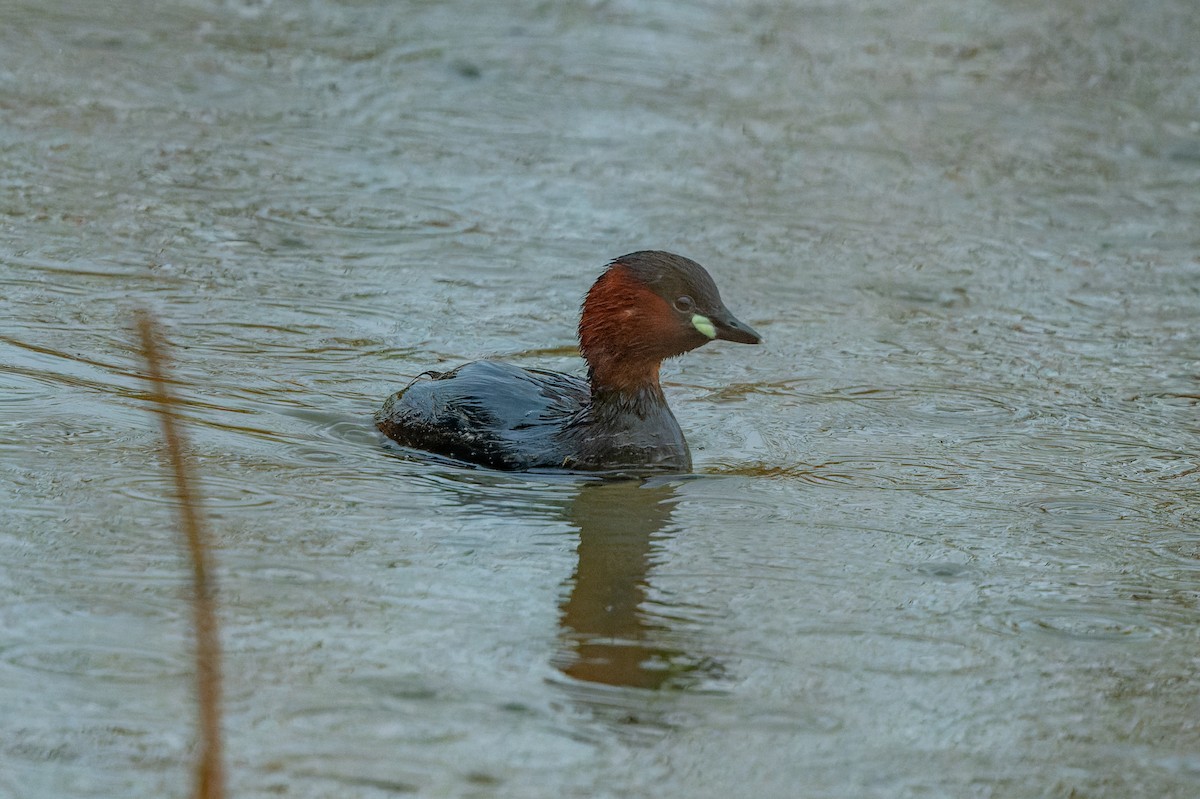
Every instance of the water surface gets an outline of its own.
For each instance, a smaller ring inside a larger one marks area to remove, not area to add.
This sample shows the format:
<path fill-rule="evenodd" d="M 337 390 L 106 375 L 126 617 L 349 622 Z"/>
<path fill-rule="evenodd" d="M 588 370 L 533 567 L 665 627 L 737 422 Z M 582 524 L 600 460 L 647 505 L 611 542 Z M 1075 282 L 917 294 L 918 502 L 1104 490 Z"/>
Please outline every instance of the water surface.
<path fill-rule="evenodd" d="M 192 749 L 186 569 L 172 527 L 170 487 L 131 334 L 131 309 L 148 305 L 164 319 L 218 547 L 232 796 L 672 797 L 1193 797 L 1200 794 L 1200 227 L 1199 19 L 1189 1 L 1121 2 L 613 3 L 122 2 L 6 5 L 0 36 L 0 688 L 0 797 L 184 796 Z M 665 368 L 666 390 L 693 449 L 696 474 L 639 483 L 500 474 L 417 458 L 382 447 L 369 418 L 384 397 L 419 372 L 489 355 L 572 372 L 576 305 L 607 258 L 646 247 L 676 250 L 709 266 L 731 310 L 766 336 L 762 348 L 711 345 Z"/>

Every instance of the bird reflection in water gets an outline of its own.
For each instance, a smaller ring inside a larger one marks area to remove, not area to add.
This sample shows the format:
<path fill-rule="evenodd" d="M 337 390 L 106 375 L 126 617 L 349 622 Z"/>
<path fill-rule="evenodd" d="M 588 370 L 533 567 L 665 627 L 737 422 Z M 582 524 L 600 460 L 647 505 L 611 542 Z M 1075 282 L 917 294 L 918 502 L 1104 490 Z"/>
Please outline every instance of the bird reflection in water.
<path fill-rule="evenodd" d="M 660 562 L 661 548 L 656 542 L 679 529 L 670 521 L 678 499 L 674 486 L 660 480 L 593 483 L 582 486 L 568 512 L 568 519 L 579 528 L 578 564 L 569 583 L 570 591 L 561 606 L 560 635 L 564 645 L 554 664 L 568 677 L 592 683 L 648 689 L 683 688 L 720 673 L 720 665 L 709 659 L 696 656 L 685 651 L 686 636 L 672 630 L 666 617 L 647 609 L 648 572 Z"/>

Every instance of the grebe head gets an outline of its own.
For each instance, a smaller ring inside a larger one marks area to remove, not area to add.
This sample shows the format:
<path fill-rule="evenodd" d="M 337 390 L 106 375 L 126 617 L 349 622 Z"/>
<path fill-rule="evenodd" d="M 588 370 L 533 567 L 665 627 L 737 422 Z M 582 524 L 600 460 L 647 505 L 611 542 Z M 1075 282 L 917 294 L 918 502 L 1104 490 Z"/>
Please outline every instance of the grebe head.
<path fill-rule="evenodd" d="M 725 307 L 713 280 L 703 267 L 688 258 L 660 251 L 640 251 L 615 259 L 593 285 L 584 300 L 579 327 L 580 349 L 592 372 L 593 387 L 626 390 L 658 384 L 658 366 L 663 359 L 673 357 L 717 339 L 750 344 L 760 343 L 761 338 L 753 329 L 736 319 Z"/>

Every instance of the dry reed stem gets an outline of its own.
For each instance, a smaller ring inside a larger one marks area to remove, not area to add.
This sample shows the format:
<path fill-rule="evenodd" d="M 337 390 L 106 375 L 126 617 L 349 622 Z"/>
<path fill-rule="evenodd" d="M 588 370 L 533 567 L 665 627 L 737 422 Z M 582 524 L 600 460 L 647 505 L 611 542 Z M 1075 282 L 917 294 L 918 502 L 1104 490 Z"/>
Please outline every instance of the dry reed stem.
<path fill-rule="evenodd" d="M 165 373 L 166 359 L 160 347 L 158 325 L 150 312 L 143 310 L 136 313 L 137 327 L 146 364 L 153 403 L 161 421 L 164 442 L 176 490 L 179 528 L 185 539 L 192 567 L 198 718 L 200 744 L 193 797 L 197 799 L 223 799 L 225 794 L 220 723 L 221 675 L 218 627 L 215 609 L 215 586 L 211 571 L 209 539 L 190 467 L 185 457 L 187 442 L 173 410 L 178 401 L 172 394 Z"/>

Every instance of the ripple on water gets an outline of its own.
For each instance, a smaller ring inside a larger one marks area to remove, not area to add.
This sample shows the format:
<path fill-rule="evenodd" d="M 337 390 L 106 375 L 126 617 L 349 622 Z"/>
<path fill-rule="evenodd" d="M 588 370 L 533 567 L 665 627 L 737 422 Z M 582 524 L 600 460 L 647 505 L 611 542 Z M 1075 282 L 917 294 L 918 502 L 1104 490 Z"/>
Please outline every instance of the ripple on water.
<path fill-rule="evenodd" d="M 110 681 L 131 682 L 181 676 L 189 672 L 189 668 L 161 651 L 153 651 L 130 646 L 118 646 L 77 642 L 70 643 L 52 642 L 20 644 L 0 650 L 0 660 L 20 669 L 53 674 L 79 676 Z"/>
<path fill-rule="evenodd" d="M 1161 557 L 1171 560 L 1188 570 L 1193 570 L 1197 573 L 1196 577 L 1200 578 L 1200 534 L 1178 533 L 1158 537 L 1151 546 L 1151 550 Z M 1200 590 L 1200 583 L 1196 586 Z"/>
<path fill-rule="evenodd" d="M 61 401 L 65 388 L 91 390 L 103 395 L 126 393 L 130 383 L 136 376 L 121 364 L 104 361 L 8 337 L 0 337 L 0 346 L 4 346 L 4 380 L 13 390 L 16 412 L 20 412 L 31 403 Z M 0 404 L 0 412 L 6 412 L 5 406 Z M 7 396 L 7 390 L 0 393 Z"/>
<path fill-rule="evenodd" d="M 345 196 L 318 198 L 307 196 L 290 207 L 282 201 L 257 211 L 256 218 L 293 236 L 310 234 L 315 237 L 335 234 L 348 240 L 360 239 L 375 243 L 381 233 L 402 234 L 406 241 L 420 237 L 460 236 L 478 230 L 478 220 L 463 214 L 449 206 L 430 203 L 415 209 L 409 204 L 405 217 L 397 218 L 396 207 L 386 205 L 371 206 L 358 202 L 348 204 Z"/>
<path fill-rule="evenodd" d="M 779 483 L 773 485 L 745 478 L 758 476 L 754 467 L 714 465 L 709 473 L 700 478 L 689 479 L 681 483 L 680 493 L 685 496 L 695 496 L 710 510 L 710 515 L 732 513 L 745 520 L 761 521 L 791 518 L 803 503 L 803 498 L 795 495 L 794 487 Z M 786 503 L 781 502 L 779 495 L 786 492 L 789 496 Z"/>
<path fill-rule="evenodd" d="M 843 668 L 846 663 L 859 663 L 857 668 L 868 672 L 898 676 L 926 676 L 962 674 L 987 666 L 993 661 L 992 657 L 962 642 L 947 639 L 891 631 L 873 630 L 815 630 L 797 633 L 798 643 L 804 648 L 841 655 L 837 660 L 828 661 L 826 665 L 832 668 Z"/>
<path fill-rule="evenodd" d="M 929 384 L 916 386 L 912 393 L 917 399 L 909 405 L 909 413 L 926 421 L 952 424 L 994 422 L 1019 423 L 1034 417 L 1036 413 L 1033 409 L 1016 405 L 997 392 L 993 386 L 951 386 Z"/>
<path fill-rule="evenodd" d="M 333 795 L 358 795 L 363 787 L 377 788 L 391 795 L 419 792 L 419 787 L 446 783 L 447 779 L 461 779 L 469 786 L 463 795 L 478 795 L 480 786 L 498 785 L 513 759 L 534 767 L 521 769 L 526 778 L 539 772 L 557 773 L 586 762 L 595 750 L 581 743 L 578 723 L 565 731 L 556 730 L 551 722 L 539 722 L 540 712 L 516 701 L 499 704 L 431 692 L 407 696 L 376 696 L 372 701 L 356 697 L 322 706 L 288 707 L 262 722 L 262 727 L 288 731 L 274 758 L 279 769 L 305 778 L 330 781 Z M 397 749 L 404 753 L 399 761 L 395 756 Z"/>
<path fill-rule="evenodd" d="M 984 627 L 998 631 L 1021 634 L 1034 634 L 1054 638 L 1101 643 L 1140 642 L 1171 635 L 1179 619 L 1158 619 L 1159 615 L 1176 616 L 1175 612 L 1161 614 L 1146 604 L 1135 604 L 1133 600 L 1115 601 L 1062 602 L 1042 607 L 1025 607 L 1003 617 L 992 617 L 982 623 Z"/>
<path fill-rule="evenodd" d="M 201 480 L 205 508 L 216 509 L 253 508 L 269 506 L 277 502 L 277 497 L 256 486 L 250 480 L 207 474 Z M 118 494 L 141 501 L 174 506 L 176 502 L 175 488 L 169 477 L 164 475 L 122 476 L 116 488 Z"/>
<path fill-rule="evenodd" d="M 962 423 L 978 424 L 993 422 L 1018 423 L 1035 417 L 1036 413 L 1033 409 L 1015 404 L 991 386 L 983 385 L 932 383 L 920 383 L 898 387 L 863 385 L 842 386 L 816 393 L 789 391 L 795 380 L 784 383 L 766 383 L 742 388 L 742 393 L 792 394 L 803 398 L 809 403 L 851 403 L 865 407 L 880 403 L 887 403 L 888 415 L 895 415 L 900 412 L 930 424 L 938 423 L 949 428 Z"/>
<path fill-rule="evenodd" d="M 238 579 L 246 579 L 253 578 L 253 582 L 265 585 L 278 585 L 282 584 L 299 585 L 305 585 L 332 581 L 328 575 L 313 569 L 271 564 L 252 564 L 244 566 L 237 566 Z"/>
<path fill-rule="evenodd" d="M 715 465 L 714 470 L 717 474 L 738 475 L 808 483 L 815 486 L 873 490 L 886 489 L 908 491 L 943 491 L 963 488 L 967 484 L 968 470 L 963 464 L 945 461 L 941 462 L 921 461 L 901 456 L 888 457 L 838 457 L 819 463 L 770 464 L 762 462 L 742 464 L 735 467 Z"/>
<path fill-rule="evenodd" d="M 1178 593 L 1178 600 L 1194 609 L 1200 607 L 1200 534 L 1181 532 L 1160 535 L 1146 548 L 1154 561 L 1146 567 L 1145 571 L 1158 585 Z"/>
<path fill-rule="evenodd" d="M 314 436 L 327 441 L 350 444 L 358 446 L 369 445 L 373 446 L 379 444 L 379 436 L 369 415 L 352 415 L 311 408 L 298 409 L 290 408 L 279 411 L 281 414 L 305 422 Z"/>
<path fill-rule="evenodd" d="M 930 561 L 911 567 L 919 574 L 944 580 L 958 580 L 972 575 L 975 571 L 970 563 L 950 561 Z"/>
<path fill-rule="evenodd" d="M 0 421 L 11 416 L 18 420 L 27 418 L 29 408 L 39 408 L 54 392 L 52 387 L 29 376 L 6 371 L 0 374 Z"/>
<path fill-rule="evenodd" d="M 432 743 L 438 740 L 437 735 L 412 722 L 411 718 L 404 718 L 399 711 L 402 705 L 391 697 L 389 701 L 361 702 L 357 704 L 318 705 L 296 708 L 288 713 L 288 726 L 302 733 L 317 734 L 324 738 L 334 738 L 351 731 L 356 735 L 367 733 L 372 737 L 398 742 Z M 436 694 L 406 697 L 407 701 L 431 701 L 437 698 Z"/>
<path fill-rule="evenodd" d="M 1028 452 L 1011 451 L 978 457 L 991 459 L 987 473 L 976 470 L 973 479 L 984 482 L 987 491 L 973 491 L 956 498 L 959 503 L 978 508 L 1007 513 L 1018 512 L 1049 524 L 1056 523 L 1078 527 L 1130 527 L 1134 525 L 1160 522 L 1171 509 L 1161 501 L 1148 500 L 1147 493 L 1159 490 L 1159 486 L 1114 479 L 1114 468 L 1101 462 L 1090 462 L 1085 468 L 1065 468 L 1053 458 L 1040 458 Z"/>
<path fill-rule="evenodd" d="M 1147 519 L 1148 511 L 1134 504 L 1131 499 L 1121 495 L 1113 496 L 1076 495 L 1037 496 L 1018 504 L 1036 513 L 1045 514 L 1061 522 L 1084 526 L 1099 524 L 1103 524 L 1107 527 L 1116 522 L 1141 522 Z"/>
<path fill-rule="evenodd" d="M 45 409 L 48 398 L 45 392 L 30 385 L 20 383 L 10 374 L 0 380 L 0 451 L 10 451 L 18 457 L 27 452 L 29 445 L 22 434 L 22 430 L 28 423 L 31 417 Z"/>
<path fill-rule="evenodd" d="M 375 428 L 370 414 L 351 415 L 307 408 L 288 408 L 280 411 L 281 415 L 299 420 L 306 425 L 306 435 L 292 436 L 308 440 L 295 441 L 286 448 L 293 460 L 329 467 L 345 463 L 350 469 L 346 479 L 370 479 L 370 473 L 362 471 L 363 448 L 378 449 L 381 443 L 381 436 Z"/>

